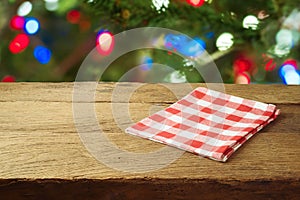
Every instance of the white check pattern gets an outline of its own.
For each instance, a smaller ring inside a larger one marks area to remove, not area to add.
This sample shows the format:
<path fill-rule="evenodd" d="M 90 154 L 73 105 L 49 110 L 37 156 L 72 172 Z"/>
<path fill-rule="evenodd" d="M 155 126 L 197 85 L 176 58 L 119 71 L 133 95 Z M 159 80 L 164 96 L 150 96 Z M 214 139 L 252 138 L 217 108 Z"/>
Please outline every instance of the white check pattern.
<path fill-rule="evenodd" d="M 205 88 L 199 87 L 183 98 L 165 109 L 158 112 L 138 122 L 125 130 L 127 133 L 145 138 L 172 146 L 215 160 L 225 162 L 240 146 L 273 120 L 279 115 L 279 111 L 275 105 L 263 103 L 234 96 L 215 91 Z"/>

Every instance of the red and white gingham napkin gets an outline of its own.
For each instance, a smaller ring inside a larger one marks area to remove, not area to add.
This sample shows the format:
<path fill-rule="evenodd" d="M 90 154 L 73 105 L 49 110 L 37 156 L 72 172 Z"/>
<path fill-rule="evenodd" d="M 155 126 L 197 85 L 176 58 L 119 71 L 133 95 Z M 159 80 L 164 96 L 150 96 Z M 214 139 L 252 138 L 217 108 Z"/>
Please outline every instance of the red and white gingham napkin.
<path fill-rule="evenodd" d="M 125 130 L 127 133 L 145 138 L 172 146 L 215 160 L 225 162 L 240 146 L 277 117 L 279 112 L 275 105 L 263 103 L 226 94 L 205 88 L 199 87 L 183 98 L 165 109 L 158 112 L 138 122 Z"/>

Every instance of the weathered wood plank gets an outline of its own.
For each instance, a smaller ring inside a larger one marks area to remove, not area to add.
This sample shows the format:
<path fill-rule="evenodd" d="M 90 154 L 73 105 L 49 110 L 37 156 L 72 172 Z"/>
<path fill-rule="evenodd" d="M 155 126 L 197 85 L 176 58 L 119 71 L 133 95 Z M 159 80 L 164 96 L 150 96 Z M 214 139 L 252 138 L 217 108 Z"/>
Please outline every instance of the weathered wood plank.
<path fill-rule="evenodd" d="M 106 195 L 104 199 L 117 198 L 134 198 L 136 194 L 146 194 L 150 199 L 160 194 L 162 198 L 170 196 L 180 199 L 184 196 L 192 198 L 196 194 L 204 194 L 209 199 L 213 199 L 214 191 L 221 189 L 220 196 L 225 193 L 230 197 L 253 197 L 257 195 L 262 199 L 268 195 L 272 197 L 287 197 L 291 198 L 299 197 L 300 183 L 300 95 L 298 86 L 261 85 L 225 85 L 227 93 L 265 102 L 277 104 L 281 110 L 281 114 L 278 118 L 249 141 L 225 163 L 221 163 L 186 153 L 169 165 L 156 171 L 140 173 L 131 173 L 114 170 L 93 158 L 87 151 L 79 137 L 74 124 L 72 110 L 72 97 L 73 83 L 18 83 L 14 84 L 0 84 L 0 192 L 17 190 L 21 193 L 10 194 L 20 196 L 25 190 L 29 197 L 38 197 L 44 193 L 30 192 L 27 188 L 39 188 L 43 191 L 62 191 L 58 188 L 64 188 L 69 191 L 79 190 L 79 187 L 90 187 L 91 191 L 83 190 L 79 193 L 89 192 L 94 195 L 100 195 L 110 187 L 119 187 L 121 191 L 110 189 L 111 193 Z M 161 86 L 153 84 L 142 87 L 133 94 L 128 105 L 122 95 L 129 95 L 126 88 L 134 87 L 128 83 L 123 83 L 124 92 L 116 103 L 111 106 L 111 95 L 115 87 L 114 83 L 100 83 L 97 89 L 95 108 L 100 126 L 110 141 L 121 149 L 133 152 L 142 153 L 149 152 L 165 147 L 160 144 L 125 134 L 122 129 L 130 125 L 130 120 L 122 115 L 118 119 L 123 127 L 119 128 L 112 114 L 112 106 L 128 106 L 132 121 L 140 120 L 156 110 L 162 109 L 177 99 L 174 94 Z M 140 192 L 131 192 L 136 188 L 140 188 Z M 152 165 L 151 159 L 144 165 Z M 178 186 L 183 188 L 178 192 Z M 193 84 L 193 88 L 200 84 Z"/>
<path fill-rule="evenodd" d="M 0 83 L 0 90 L 1 94 L 0 98 L 0 102 L 11 101 L 35 101 L 58 102 L 71 102 L 74 83 Z M 239 85 L 225 84 L 225 92 L 229 94 L 236 95 L 245 98 L 250 98 L 254 100 L 261 101 L 268 103 L 293 103 L 298 104 L 300 101 L 300 93 L 299 86 L 269 85 L 244 85 Z M 176 99 L 175 95 L 168 89 L 162 85 L 152 84 L 147 84 L 147 85 L 140 87 L 130 100 L 132 102 L 150 102 L 163 103 L 163 102 L 170 103 L 175 101 Z M 139 83 L 99 83 L 96 94 L 95 101 L 100 102 L 110 102 L 111 100 L 112 93 L 118 84 L 118 89 L 122 91 L 118 100 L 122 102 L 122 97 L 130 95 L 131 89 L 143 85 Z M 187 94 L 187 90 L 201 86 L 206 88 L 206 84 L 188 84 L 186 87 L 185 84 L 164 84 L 174 89 L 174 93 L 178 93 L 178 96 L 181 97 Z"/>
<path fill-rule="evenodd" d="M 0 129 L 1 140 L 0 145 L 1 150 L 0 161 L 1 168 L 0 173 L 0 178 L 71 178 L 75 177 L 90 178 L 104 178 L 108 176 L 112 178 L 131 177 L 158 176 L 162 178 L 179 178 L 177 176 L 199 178 L 235 179 L 238 175 L 239 179 L 250 179 L 254 177 L 268 179 L 279 175 L 283 178 L 292 178 L 296 176 L 300 177 L 300 163 L 299 159 L 300 151 L 300 137 L 299 130 L 300 106 L 280 105 L 282 113 L 275 122 L 262 131 L 234 155 L 228 163 L 219 163 L 187 153 L 181 158 L 168 167 L 157 172 L 145 174 L 123 174 L 117 173 L 91 158 L 86 151 L 79 138 L 73 123 L 71 103 L 43 102 L 1 102 Z M 118 128 L 114 120 L 108 105 L 103 103 L 97 103 L 96 108 L 100 124 L 110 140 L 122 149 L 135 152 L 148 152 L 165 146 L 160 144 L 128 135 Z M 136 103 L 130 108 L 134 121 L 147 116 L 150 105 Z M 243 169 L 244 173 L 240 173 L 239 169 Z M 102 171 L 110 171 L 107 175 Z M 151 160 L 146 164 L 151 164 Z M 223 171 L 228 173 L 219 173 Z M 209 171 L 214 173 L 207 173 Z"/>

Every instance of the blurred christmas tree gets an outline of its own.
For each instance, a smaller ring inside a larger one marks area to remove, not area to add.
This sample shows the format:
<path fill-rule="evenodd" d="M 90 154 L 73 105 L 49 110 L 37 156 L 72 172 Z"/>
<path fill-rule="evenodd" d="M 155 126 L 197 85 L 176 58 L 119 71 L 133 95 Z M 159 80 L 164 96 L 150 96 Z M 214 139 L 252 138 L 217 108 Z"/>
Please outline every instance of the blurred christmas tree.
<path fill-rule="evenodd" d="M 225 83 L 273 83 L 300 84 L 300 78 L 297 63 L 300 59 L 299 51 L 300 25 L 300 0 L 254 0 L 250 1 L 214 0 L 146 0 L 135 1 L 127 0 L 71 0 L 67 1 L 59 0 L 29 1 L 11 0 L 0 3 L 0 33 L 1 39 L 0 48 L 0 77 L 10 74 L 15 76 L 18 81 L 51 81 L 74 80 L 77 71 L 84 57 L 94 48 L 102 33 L 116 34 L 123 31 L 139 27 L 162 27 L 178 31 L 191 37 L 196 43 L 191 41 L 183 35 L 166 35 L 162 37 L 167 48 L 171 44 L 172 50 L 181 51 L 188 56 L 192 56 L 191 51 L 200 45 L 210 54 L 216 63 Z M 157 50 L 148 49 L 129 53 L 120 57 L 106 71 L 101 80 L 116 81 L 127 71 L 134 66 L 145 63 L 148 67 L 144 70 L 149 70 L 153 62 L 170 66 L 177 70 L 165 78 L 171 82 L 199 82 L 204 81 L 194 68 L 192 60 L 180 58 L 176 55 Z M 136 81 L 144 81 L 136 77 Z"/>

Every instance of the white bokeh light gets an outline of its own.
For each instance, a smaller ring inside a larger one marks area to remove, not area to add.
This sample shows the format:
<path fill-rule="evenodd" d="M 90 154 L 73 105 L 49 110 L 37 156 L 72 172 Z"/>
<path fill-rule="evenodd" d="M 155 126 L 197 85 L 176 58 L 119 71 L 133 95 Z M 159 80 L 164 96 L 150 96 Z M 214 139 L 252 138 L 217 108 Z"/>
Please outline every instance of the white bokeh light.
<path fill-rule="evenodd" d="M 169 74 L 165 77 L 164 81 L 172 83 L 183 83 L 187 82 L 187 79 L 183 72 L 181 72 L 177 70 L 178 71 L 175 71 Z"/>
<path fill-rule="evenodd" d="M 162 11 L 164 12 L 167 7 L 168 9 L 168 6 L 170 2 L 169 0 L 152 0 L 152 3 L 155 8 L 158 12 Z"/>
<path fill-rule="evenodd" d="M 258 18 L 252 15 L 249 15 L 245 17 L 243 21 L 243 27 L 247 29 L 257 30 L 256 29 L 258 28 L 259 22 Z"/>
<path fill-rule="evenodd" d="M 98 42 L 101 47 L 102 50 L 104 51 L 108 51 L 111 46 L 113 41 L 112 36 L 110 33 L 104 33 L 100 34 L 98 38 Z"/>
<path fill-rule="evenodd" d="M 293 38 L 293 34 L 291 30 L 285 29 L 281 29 L 276 35 L 276 44 L 274 49 L 274 53 L 278 56 L 280 57 L 288 55 L 290 52 L 290 51 L 294 44 Z"/>
<path fill-rule="evenodd" d="M 293 44 L 293 35 L 291 30 L 286 29 L 282 29 L 277 33 L 276 37 L 276 41 L 278 45 L 283 46 L 290 48 L 292 48 Z"/>
<path fill-rule="evenodd" d="M 222 34 L 218 37 L 218 38 L 216 42 L 216 44 L 217 48 L 221 51 L 224 51 L 230 48 L 231 48 L 234 43 L 233 38 L 234 40 L 234 36 L 230 33 L 226 32 Z"/>
<path fill-rule="evenodd" d="M 300 85 L 300 77 L 299 73 L 296 72 L 298 71 L 293 70 L 289 70 L 285 73 L 284 77 L 287 85 Z"/>
<path fill-rule="evenodd" d="M 58 9 L 59 5 L 59 4 L 58 0 L 44 0 L 45 2 L 45 8 L 49 11 L 54 11 Z"/>
<path fill-rule="evenodd" d="M 288 47 L 277 44 L 276 44 L 274 48 L 274 55 L 275 53 L 278 57 L 282 57 L 288 55 L 290 52 L 290 48 L 288 48 Z"/>
<path fill-rule="evenodd" d="M 285 72 L 291 71 L 295 71 L 295 67 L 294 66 L 290 64 L 288 64 L 284 65 L 281 69 L 281 73 L 284 75 L 287 73 Z"/>
<path fill-rule="evenodd" d="M 17 14 L 20 16 L 25 16 L 29 14 L 32 10 L 32 6 L 33 7 L 31 2 L 30 1 L 26 1 L 24 2 L 18 7 Z"/>

